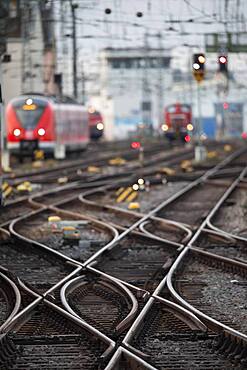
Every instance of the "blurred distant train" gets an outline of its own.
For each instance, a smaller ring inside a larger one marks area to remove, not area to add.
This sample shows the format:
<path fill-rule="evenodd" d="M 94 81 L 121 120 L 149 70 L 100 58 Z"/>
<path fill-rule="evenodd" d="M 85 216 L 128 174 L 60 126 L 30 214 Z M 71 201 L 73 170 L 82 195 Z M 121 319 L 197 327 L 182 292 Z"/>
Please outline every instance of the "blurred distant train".
<path fill-rule="evenodd" d="M 192 120 L 192 113 L 190 105 L 177 103 L 166 107 L 164 115 L 165 120 L 164 124 L 162 124 L 161 128 L 166 138 L 171 141 L 177 140 L 181 140 L 182 142 L 186 142 L 190 141 L 190 137 L 188 133 L 193 130 L 193 126 L 191 122 Z"/>
<path fill-rule="evenodd" d="M 103 135 L 104 131 L 104 127 L 103 118 L 100 112 L 96 110 L 92 107 L 89 107 L 88 111 L 89 113 L 89 125 L 90 137 L 92 140 L 96 140 L 100 139 Z"/>
<path fill-rule="evenodd" d="M 6 107 L 6 124 L 8 149 L 13 152 L 17 152 L 22 154 L 31 153 L 37 149 L 41 149 L 47 152 L 54 152 L 56 145 L 59 144 L 64 145 L 66 150 L 82 149 L 86 148 L 93 130 L 93 135 L 96 135 L 98 130 L 101 133 L 97 136 L 102 136 L 104 125 L 103 127 L 102 116 L 98 113 L 99 119 L 92 119 L 92 115 L 85 107 L 74 102 L 72 99 L 63 97 L 60 101 L 57 98 L 44 96 L 40 94 L 28 94 L 12 99 Z"/>

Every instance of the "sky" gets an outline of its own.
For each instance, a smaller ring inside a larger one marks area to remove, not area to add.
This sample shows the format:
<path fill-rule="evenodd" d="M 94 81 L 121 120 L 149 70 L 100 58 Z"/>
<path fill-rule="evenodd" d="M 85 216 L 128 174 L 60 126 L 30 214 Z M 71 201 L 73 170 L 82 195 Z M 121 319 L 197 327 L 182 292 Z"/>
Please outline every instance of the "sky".
<path fill-rule="evenodd" d="M 181 45 L 188 44 L 200 48 L 204 46 L 204 34 L 213 32 L 222 33 L 229 31 L 243 32 L 247 30 L 245 15 L 247 15 L 247 0 L 90 0 L 72 0 L 78 7 L 76 11 L 77 34 L 79 46 L 88 52 L 95 51 L 104 47 L 141 47 L 144 43 L 144 35 L 147 34 L 147 38 L 149 45 L 157 47 L 171 48 Z M 68 17 L 63 27 L 63 32 L 68 34 L 71 30 L 71 17 Z M 55 15 L 58 20 L 61 16 L 61 11 L 56 10 Z M 64 7 L 69 6 L 69 0 L 63 0 Z M 104 14 L 107 8 L 111 10 L 111 14 Z M 137 17 L 138 12 L 142 12 L 142 17 Z M 59 3 L 59 0 L 54 0 L 55 3 Z"/>

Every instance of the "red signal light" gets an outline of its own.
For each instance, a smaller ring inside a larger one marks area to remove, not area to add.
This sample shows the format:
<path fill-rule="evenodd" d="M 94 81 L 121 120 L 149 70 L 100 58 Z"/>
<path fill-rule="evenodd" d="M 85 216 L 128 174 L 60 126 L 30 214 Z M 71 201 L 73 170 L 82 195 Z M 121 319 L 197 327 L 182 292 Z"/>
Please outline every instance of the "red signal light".
<path fill-rule="evenodd" d="M 241 136 L 242 136 L 243 139 L 247 139 L 247 132 L 243 132 Z"/>
<path fill-rule="evenodd" d="M 191 138 L 190 135 L 186 135 L 184 138 L 185 142 L 190 142 Z"/>
<path fill-rule="evenodd" d="M 224 56 L 220 56 L 219 58 L 219 62 L 222 64 L 226 64 L 227 62 L 227 58 Z"/>
<path fill-rule="evenodd" d="M 132 142 L 131 145 L 132 148 L 135 149 L 139 149 L 141 146 L 140 142 Z"/>
<path fill-rule="evenodd" d="M 223 105 L 224 110 L 227 110 L 229 108 L 229 104 L 226 102 L 224 102 Z"/>

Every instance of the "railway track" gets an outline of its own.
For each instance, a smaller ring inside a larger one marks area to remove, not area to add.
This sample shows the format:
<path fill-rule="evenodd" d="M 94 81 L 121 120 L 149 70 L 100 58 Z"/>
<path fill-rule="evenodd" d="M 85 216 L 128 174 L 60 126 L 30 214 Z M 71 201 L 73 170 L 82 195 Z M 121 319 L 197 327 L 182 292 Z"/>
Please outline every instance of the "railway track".
<path fill-rule="evenodd" d="M 132 235 L 118 242 L 110 249 L 106 249 L 98 258 L 97 262 L 93 262 L 93 267 L 101 271 L 133 286 L 152 292 L 165 275 L 177 255 L 177 248 L 173 245 L 160 242 L 144 236 L 134 236 Z"/>
<path fill-rule="evenodd" d="M 212 331 L 208 332 L 206 326 L 192 314 L 178 306 L 172 302 L 161 298 L 150 298 L 150 299 L 129 332 L 123 340 L 124 345 L 130 350 L 143 359 L 154 369 L 162 369 L 167 368 L 176 370 L 197 368 L 200 369 L 243 369 L 245 366 L 237 363 L 237 353 L 234 359 L 234 351 L 237 348 L 232 340 L 232 350 L 224 354 L 224 346 L 226 339 L 224 341 L 224 335 L 220 335 L 216 332 Z"/>
<path fill-rule="evenodd" d="M 11 238 L 2 240 L 0 246 L 2 273 L 16 285 L 18 290 L 31 298 L 21 305 L 13 317 L 6 323 L 6 318 L 13 310 L 7 312 L 6 308 L 14 298 L 1 299 L 4 327 L 3 334 L 0 338 L 0 369 L 26 369 L 30 362 L 36 368 L 42 368 L 114 369 L 189 369 L 195 367 L 203 369 L 244 369 L 246 365 L 247 329 L 242 319 L 246 316 L 245 294 L 247 265 L 242 259 L 244 251 L 245 241 L 211 227 L 211 220 L 217 219 L 222 206 L 231 195 L 244 188 L 245 171 L 239 177 L 239 168 L 243 168 L 241 158 L 235 161 L 238 152 L 189 183 L 154 206 L 146 205 L 145 213 L 132 212 L 99 202 L 98 195 L 103 189 L 90 192 L 85 196 L 79 196 L 83 188 L 75 186 L 75 194 L 70 194 L 72 189 L 57 190 L 30 198 L 28 203 L 32 208 L 42 207 L 13 221 L 10 226 Z M 83 231 L 83 242 L 91 240 L 93 235 L 100 244 L 87 250 L 84 245 L 80 251 L 76 245 L 64 245 L 60 236 L 47 232 L 47 218 L 51 215 L 59 215 L 68 220 L 89 220 Z M 223 258 L 219 248 L 226 250 L 229 246 L 236 251 L 229 258 Z M 212 180 L 227 169 L 227 179 Z M 160 218 L 170 210 L 174 210 L 174 218 L 170 215 L 168 220 Z M 191 198 L 191 206 L 197 210 L 194 215 L 187 215 Z M 181 219 L 180 207 L 187 211 Z M 202 196 L 202 205 L 200 210 L 199 203 Z M 237 296 L 238 305 L 234 304 Z"/>
<path fill-rule="evenodd" d="M 43 184 L 48 183 L 48 184 L 57 183 L 58 178 L 66 176 L 69 181 L 76 181 L 83 179 L 88 181 L 92 178 L 98 178 L 97 173 L 95 174 L 87 171 L 89 165 L 97 166 L 100 176 L 117 174 L 122 172 L 124 174 L 129 171 L 130 175 L 134 169 L 138 169 L 140 167 L 140 163 L 138 159 L 138 152 L 129 149 L 126 151 L 119 151 L 108 154 L 104 154 L 100 152 L 95 157 L 95 153 L 92 159 L 66 161 L 65 164 L 60 165 L 24 173 L 18 174 L 5 175 L 4 179 L 12 185 L 16 185 L 25 181 L 31 181 L 35 183 Z M 174 157 L 178 156 L 182 158 L 186 155 L 193 156 L 193 149 L 178 149 L 168 150 L 168 152 L 163 152 L 163 147 L 160 145 L 154 145 L 146 148 L 146 157 L 144 163 L 145 166 L 149 166 L 157 161 L 161 162 L 164 161 L 173 160 Z M 120 157 L 127 163 L 123 163 L 122 167 L 109 165 L 109 161 L 117 156 Z M 156 154 L 162 151 L 162 154 Z"/>
<path fill-rule="evenodd" d="M 208 230 L 202 233 L 194 243 L 194 246 L 201 249 L 217 255 L 221 255 L 221 256 L 230 258 L 237 261 L 247 263 L 247 250 L 246 248 L 247 242 L 243 240 L 237 240 L 231 237 L 226 234 L 218 233 Z"/>
<path fill-rule="evenodd" d="M 211 225 L 217 230 L 230 234 L 244 240 L 245 238 L 247 241 L 247 227 L 245 222 L 247 210 L 247 201 L 246 196 L 247 186 L 244 182 L 240 182 L 230 195 L 225 199 L 218 211 L 212 218 L 210 221 Z"/>
<path fill-rule="evenodd" d="M 13 369 L 27 369 L 31 368 L 42 369 L 87 369 L 92 370 L 96 368 L 100 369 L 104 369 L 104 363 L 114 347 L 114 343 L 109 339 L 88 325 L 85 324 L 71 315 L 48 302 L 44 303 L 37 302 L 31 308 L 16 319 L 12 324 L 11 328 L 12 332 L 8 332 L 0 338 L 0 346 L 1 350 L 0 359 L 0 370 Z"/>
<path fill-rule="evenodd" d="M 9 240 L 1 240 L 0 248 L 1 258 L 1 268 L 6 269 L 12 273 L 14 277 L 20 279 L 27 288 L 31 288 L 33 292 L 43 294 L 51 287 L 69 275 L 76 267 L 66 262 L 66 260 L 61 258 L 57 255 L 52 254 L 48 249 L 40 248 L 36 245 L 34 245 L 30 242 L 23 240 L 18 242 L 13 239 Z"/>
<path fill-rule="evenodd" d="M 84 262 L 104 246 L 112 241 L 117 237 L 118 233 L 113 227 L 98 221 L 76 214 L 72 215 L 68 212 L 59 210 L 55 210 L 51 209 L 42 209 L 20 218 L 13 222 L 10 227 L 17 240 L 21 240 L 25 242 L 36 242 L 37 245 L 46 246 L 50 249 L 56 251 L 67 257 L 77 261 Z M 52 230 L 52 224 L 47 221 L 51 216 L 58 216 L 65 225 L 76 224 L 82 222 L 82 225 L 79 224 L 80 232 L 83 237 L 81 241 L 70 239 L 65 239 L 62 230 L 56 229 Z"/>
<path fill-rule="evenodd" d="M 75 278 L 67 282 L 61 291 L 60 298 L 63 306 L 72 314 L 84 320 L 112 339 L 118 341 L 123 332 L 130 326 L 144 304 L 143 293 L 137 289 L 132 291 L 118 281 L 106 278 L 98 274 L 94 274 L 91 272 L 85 272 L 84 275 Z"/>
<path fill-rule="evenodd" d="M 227 326 L 243 334 L 247 335 L 247 327 L 245 318 L 247 313 L 246 302 L 246 287 L 247 265 L 236 261 L 229 260 L 223 257 L 213 255 L 208 252 L 204 252 L 191 248 L 186 254 L 174 281 L 174 288 L 181 296 L 185 300 L 196 309 L 201 311 L 202 313 Z"/>

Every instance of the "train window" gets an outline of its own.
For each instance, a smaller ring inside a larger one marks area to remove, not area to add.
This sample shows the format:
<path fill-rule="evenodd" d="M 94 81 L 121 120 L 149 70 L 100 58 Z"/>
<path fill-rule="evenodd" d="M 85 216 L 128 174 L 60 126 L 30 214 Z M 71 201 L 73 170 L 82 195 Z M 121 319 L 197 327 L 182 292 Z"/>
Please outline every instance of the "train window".
<path fill-rule="evenodd" d="M 24 110 L 23 108 L 23 104 L 15 106 L 14 105 L 14 109 L 19 120 L 23 128 L 28 129 L 34 129 L 43 113 L 45 108 L 45 105 L 41 106 L 39 105 L 38 104 L 34 110 Z"/>
<path fill-rule="evenodd" d="M 185 112 L 190 112 L 190 106 L 186 105 L 182 105 L 181 108 L 182 111 Z"/>
<path fill-rule="evenodd" d="M 174 113 L 176 111 L 176 107 L 174 106 L 170 106 L 167 108 L 167 112 L 170 113 Z"/>

